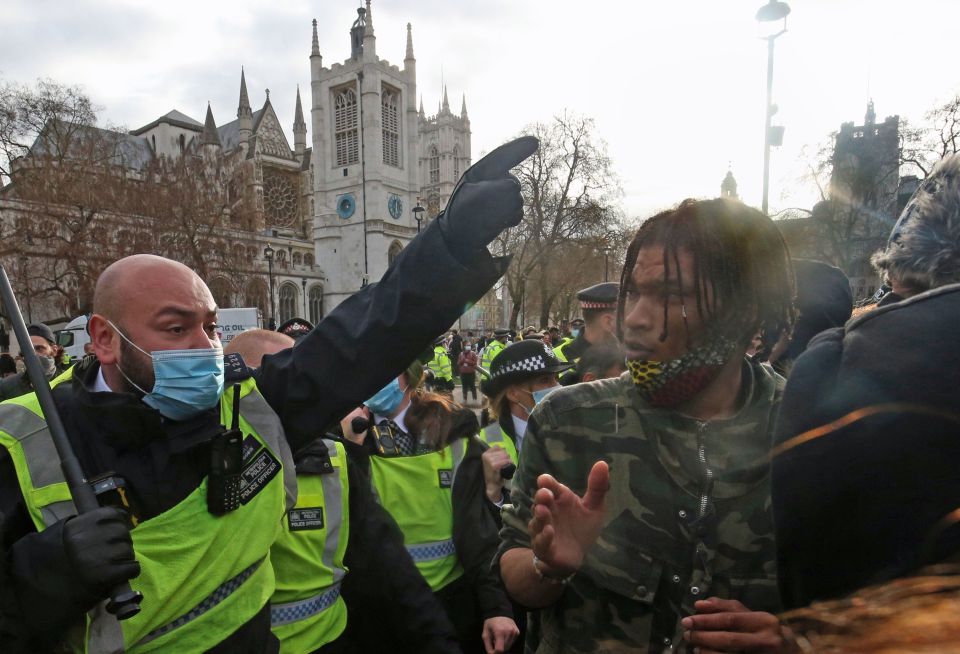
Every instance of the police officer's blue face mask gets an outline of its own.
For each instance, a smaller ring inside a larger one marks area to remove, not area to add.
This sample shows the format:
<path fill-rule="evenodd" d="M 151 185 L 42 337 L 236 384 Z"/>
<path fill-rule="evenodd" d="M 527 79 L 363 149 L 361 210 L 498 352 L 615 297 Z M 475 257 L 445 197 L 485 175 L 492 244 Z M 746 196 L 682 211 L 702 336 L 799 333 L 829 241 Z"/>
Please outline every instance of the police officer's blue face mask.
<path fill-rule="evenodd" d="M 374 413 L 380 416 L 391 417 L 400 406 L 404 398 L 404 393 L 399 384 L 398 378 L 394 378 L 391 382 L 362 404 L 366 406 Z"/>
<path fill-rule="evenodd" d="M 551 393 L 561 387 L 560 385 L 557 385 L 533 391 L 528 391 L 525 389 L 521 389 L 530 394 L 534 401 L 534 406 L 538 405 L 539 403 Z"/>
<path fill-rule="evenodd" d="M 130 379 L 117 363 L 117 368 L 129 383 L 144 394 L 143 401 L 166 417 L 175 420 L 185 420 L 217 405 L 224 386 L 224 365 L 222 347 L 196 349 L 160 350 L 148 353 L 134 343 L 112 323 L 108 321 L 121 337 L 138 351 L 151 358 L 154 375 L 153 389 L 148 392 Z"/>
<path fill-rule="evenodd" d="M 546 397 L 551 393 L 561 387 L 560 385 L 550 387 L 538 390 L 531 393 L 536 406 L 538 404 Z"/>
<path fill-rule="evenodd" d="M 520 388 L 520 390 L 532 396 L 534 403 L 534 407 L 528 408 L 521 404 L 521 405 L 527 412 L 528 416 L 539 403 L 551 393 L 562 386 L 557 385 L 530 392 L 532 391 Z"/>
<path fill-rule="evenodd" d="M 581 332 L 581 329 L 577 328 L 578 329 L 572 329 L 571 331 L 571 335 L 574 339 L 578 338 Z"/>

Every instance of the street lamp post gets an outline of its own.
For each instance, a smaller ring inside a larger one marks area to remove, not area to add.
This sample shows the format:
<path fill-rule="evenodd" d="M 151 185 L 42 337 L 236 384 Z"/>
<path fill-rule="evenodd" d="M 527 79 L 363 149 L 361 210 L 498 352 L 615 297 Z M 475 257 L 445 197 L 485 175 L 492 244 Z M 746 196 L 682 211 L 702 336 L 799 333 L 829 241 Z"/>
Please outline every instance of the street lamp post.
<path fill-rule="evenodd" d="M 21 275 L 24 281 L 25 289 L 24 294 L 26 298 L 27 312 L 27 320 L 31 322 L 33 321 L 32 314 L 32 305 L 31 298 L 32 294 L 29 274 L 28 273 L 28 257 L 24 254 L 20 254 L 19 259 Z"/>
<path fill-rule="evenodd" d="M 526 293 L 526 277 L 521 275 L 521 306 L 519 314 L 520 321 L 519 329 L 522 333 L 522 330 L 525 326 L 525 322 L 526 314 L 525 316 Z"/>
<path fill-rule="evenodd" d="M 773 23 L 782 20 L 783 24 L 780 30 L 764 37 L 767 41 L 768 47 L 767 76 L 767 89 L 765 113 L 764 154 L 762 209 L 763 214 L 768 214 L 770 151 L 772 145 L 778 146 L 782 144 L 783 130 L 781 126 L 773 127 L 771 123 L 776 108 L 772 101 L 773 70 L 774 56 L 774 44 L 776 39 L 786 32 L 786 19 L 791 10 L 787 4 L 778 0 L 771 0 L 766 4 L 760 7 L 756 14 L 756 20 L 762 23 Z"/>
<path fill-rule="evenodd" d="M 414 215 L 414 217 L 417 223 L 417 233 L 420 233 L 421 229 L 421 223 L 423 219 L 421 214 L 426 210 L 421 206 L 421 198 L 418 197 L 416 206 L 411 209 Z"/>
<path fill-rule="evenodd" d="M 268 325 L 268 329 L 272 331 L 276 330 L 276 326 L 274 306 L 274 282 L 273 273 L 274 249 L 268 244 L 264 250 L 264 256 L 267 260 L 268 266 L 269 291 L 270 299 L 270 312 Z"/>
<path fill-rule="evenodd" d="M 307 309 L 307 295 L 306 291 L 307 283 L 307 278 L 302 277 L 301 281 L 303 294 L 303 307 L 304 313 L 303 317 L 305 320 L 309 320 L 309 317 Z"/>

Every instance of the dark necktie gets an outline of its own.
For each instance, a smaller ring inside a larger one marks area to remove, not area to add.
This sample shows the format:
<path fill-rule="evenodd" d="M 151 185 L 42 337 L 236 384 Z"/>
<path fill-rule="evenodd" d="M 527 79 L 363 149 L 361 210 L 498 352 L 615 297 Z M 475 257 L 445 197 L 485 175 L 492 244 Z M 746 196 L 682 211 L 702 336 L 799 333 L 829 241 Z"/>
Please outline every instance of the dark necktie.
<path fill-rule="evenodd" d="M 413 456 L 416 452 L 416 443 L 412 436 L 403 431 L 396 423 L 391 420 L 384 420 L 378 425 L 382 431 L 388 430 L 395 443 L 397 455 L 402 456 Z"/>

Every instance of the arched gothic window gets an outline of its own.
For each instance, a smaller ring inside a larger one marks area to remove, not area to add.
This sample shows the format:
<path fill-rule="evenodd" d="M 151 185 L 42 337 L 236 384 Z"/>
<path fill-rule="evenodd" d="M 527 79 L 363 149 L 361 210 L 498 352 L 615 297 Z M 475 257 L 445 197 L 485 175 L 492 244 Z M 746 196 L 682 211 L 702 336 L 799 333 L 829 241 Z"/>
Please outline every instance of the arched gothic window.
<path fill-rule="evenodd" d="M 390 246 L 388 250 L 388 266 L 392 266 L 397 257 L 399 256 L 402 250 L 402 245 L 398 241 L 394 241 Z"/>
<path fill-rule="evenodd" d="M 324 290 L 322 285 L 312 285 L 308 293 L 309 311 L 309 319 L 315 326 L 323 318 L 324 314 L 323 308 Z"/>
<path fill-rule="evenodd" d="M 248 282 L 244 295 L 244 307 L 257 307 L 263 316 L 268 316 L 269 305 L 268 288 L 266 281 L 261 278 L 253 278 Z"/>
<path fill-rule="evenodd" d="M 334 124 L 336 155 L 336 166 L 345 166 L 359 163 L 359 142 L 357 124 L 357 97 L 353 88 L 349 87 L 336 92 L 334 103 Z"/>
<path fill-rule="evenodd" d="M 278 316 L 278 320 L 280 324 L 297 316 L 297 307 L 298 291 L 295 285 L 290 283 L 285 283 L 280 286 L 278 295 L 279 297 Z"/>
<path fill-rule="evenodd" d="M 292 256 L 292 263 L 295 265 L 301 265 L 303 260 L 303 255 L 299 252 L 294 252 Z"/>
<path fill-rule="evenodd" d="M 429 183 L 439 183 L 440 175 L 440 160 L 438 148 L 435 145 L 430 147 L 429 154 Z"/>
<path fill-rule="evenodd" d="M 455 144 L 453 151 L 453 180 L 455 184 L 460 178 L 460 155 L 459 146 Z"/>
<path fill-rule="evenodd" d="M 309 266 L 313 266 L 314 264 L 314 258 L 313 254 L 308 253 L 303 256 L 304 265 Z"/>
<path fill-rule="evenodd" d="M 229 280 L 222 277 L 214 277 L 210 282 L 208 286 L 219 309 L 230 308 L 232 305 L 231 301 L 232 289 Z"/>
<path fill-rule="evenodd" d="M 381 93 L 382 117 L 383 160 L 385 164 L 400 167 L 399 146 L 400 131 L 399 124 L 399 92 L 384 86 Z"/>

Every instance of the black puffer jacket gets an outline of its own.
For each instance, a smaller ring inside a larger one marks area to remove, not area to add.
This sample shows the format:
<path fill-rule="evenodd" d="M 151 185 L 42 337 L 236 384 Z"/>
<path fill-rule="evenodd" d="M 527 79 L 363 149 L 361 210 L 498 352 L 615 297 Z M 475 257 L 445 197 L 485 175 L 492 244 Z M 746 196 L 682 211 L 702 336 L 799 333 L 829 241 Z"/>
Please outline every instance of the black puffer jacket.
<path fill-rule="evenodd" d="M 904 575 L 924 565 L 957 556 L 960 551 L 960 526 L 942 521 L 960 506 L 960 349 L 956 332 L 960 319 L 960 284 L 953 284 L 882 307 L 816 337 L 796 363 L 785 392 L 775 438 L 772 485 L 781 589 L 787 607 L 803 606 L 814 600 L 843 596 L 869 584 Z"/>

